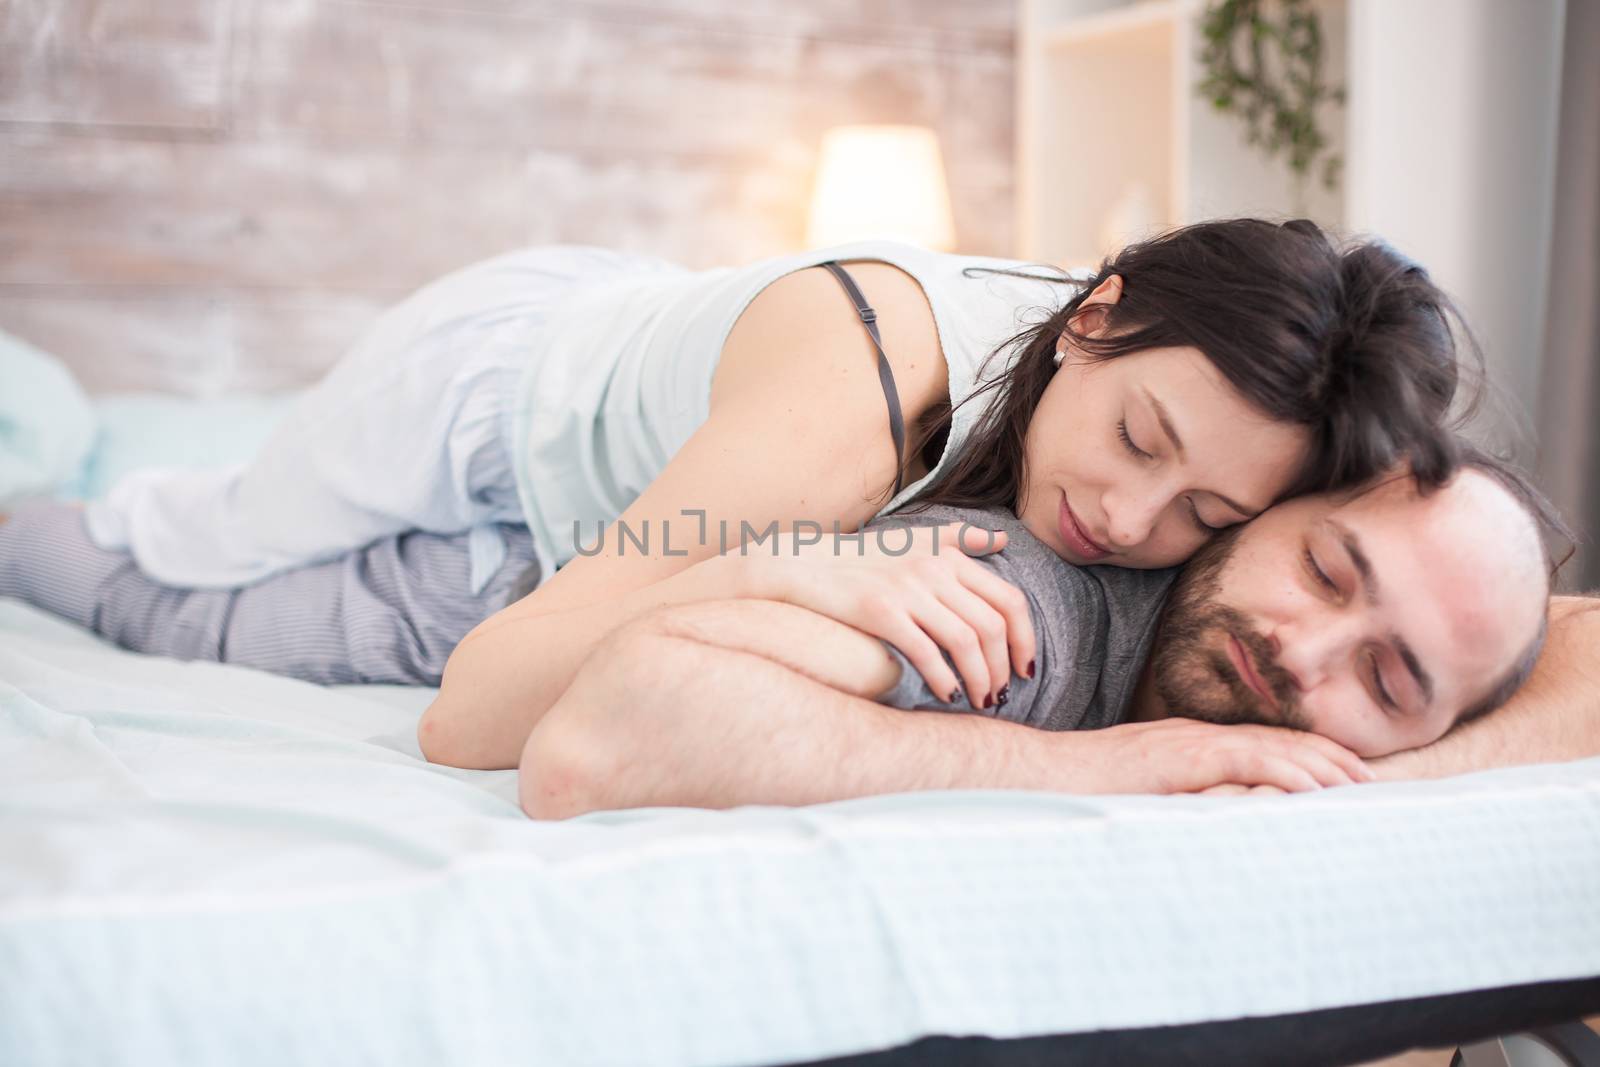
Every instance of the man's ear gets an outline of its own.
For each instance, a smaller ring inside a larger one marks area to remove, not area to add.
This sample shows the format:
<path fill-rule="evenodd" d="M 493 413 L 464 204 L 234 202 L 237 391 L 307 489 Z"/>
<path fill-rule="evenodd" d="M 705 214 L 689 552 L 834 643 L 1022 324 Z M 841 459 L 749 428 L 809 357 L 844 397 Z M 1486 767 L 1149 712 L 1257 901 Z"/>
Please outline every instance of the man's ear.
<path fill-rule="evenodd" d="M 1123 280 L 1120 275 L 1110 275 L 1082 300 L 1071 321 L 1073 329 L 1083 336 L 1098 337 L 1104 334 L 1109 310 L 1119 302 L 1123 288 Z"/>

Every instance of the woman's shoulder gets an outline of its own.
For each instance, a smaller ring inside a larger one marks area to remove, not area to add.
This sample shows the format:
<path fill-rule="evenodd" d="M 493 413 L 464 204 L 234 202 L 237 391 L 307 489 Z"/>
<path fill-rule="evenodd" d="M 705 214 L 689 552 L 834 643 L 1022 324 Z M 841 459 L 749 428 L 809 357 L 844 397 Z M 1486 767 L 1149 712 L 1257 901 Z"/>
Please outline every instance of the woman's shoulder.
<path fill-rule="evenodd" d="M 855 382 L 873 394 L 881 393 L 873 372 L 876 352 L 849 292 L 820 262 L 788 272 L 764 287 L 741 312 L 725 340 L 713 383 L 714 396 L 748 375 L 763 373 L 773 359 L 805 360 L 822 372 L 834 364 L 818 347 L 827 338 L 852 339 L 862 358 L 852 360 L 864 373 L 855 376 Z M 904 268 L 888 262 L 864 259 L 839 261 L 871 307 L 907 423 L 948 394 L 948 379 L 940 336 L 929 300 L 917 279 Z"/>

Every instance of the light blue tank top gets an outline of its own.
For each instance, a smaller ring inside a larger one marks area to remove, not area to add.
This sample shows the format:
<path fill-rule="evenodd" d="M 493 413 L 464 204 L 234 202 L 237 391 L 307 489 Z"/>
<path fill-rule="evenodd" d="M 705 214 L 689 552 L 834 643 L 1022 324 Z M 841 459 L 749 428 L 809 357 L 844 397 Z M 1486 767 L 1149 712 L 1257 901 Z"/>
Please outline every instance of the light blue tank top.
<path fill-rule="evenodd" d="M 980 365 L 1001 343 L 1062 305 L 1070 290 L 1058 282 L 997 274 L 962 275 L 967 267 L 1013 268 L 1045 276 L 1049 269 L 1017 260 L 940 253 L 897 241 L 867 240 L 763 259 L 746 266 L 694 270 L 641 256 L 640 270 L 579 287 L 546 325 L 517 387 L 512 426 L 512 451 L 518 492 L 530 529 L 558 567 L 576 556 L 575 527 L 585 545 L 593 542 L 600 522 L 612 522 L 636 498 L 709 415 L 712 378 L 724 344 L 739 314 L 762 289 L 786 274 L 832 260 L 877 260 L 895 265 L 919 281 L 929 301 L 948 369 L 951 402 L 958 405 L 977 386 Z M 981 413 L 976 403 L 956 409 L 942 455 L 926 476 L 904 487 L 876 514 L 881 515 L 904 504 L 941 474 Z M 984 380 L 1005 370 L 1010 352 L 984 370 Z"/>

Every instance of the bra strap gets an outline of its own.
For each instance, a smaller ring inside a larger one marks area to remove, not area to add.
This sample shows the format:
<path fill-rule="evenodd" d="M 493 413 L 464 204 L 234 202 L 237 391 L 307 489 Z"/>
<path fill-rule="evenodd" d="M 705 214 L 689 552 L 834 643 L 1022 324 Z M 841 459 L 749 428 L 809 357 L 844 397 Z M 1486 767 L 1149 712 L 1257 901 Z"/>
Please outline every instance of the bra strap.
<path fill-rule="evenodd" d="M 902 487 L 904 472 L 904 459 L 905 433 L 900 401 L 890 365 L 883 347 L 879 330 L 876 323 L 876 313 L 850 275 L 836 261 L 828 261 L 819 265 L 826 267 L 840 282 L 854 303 L 859 316 L 863 322 L 877 351 L 879 379 L 885 395 L 889 413 L 891 434 L 895 448 L 896 472 L 893 495 L 898 495 Z"/>

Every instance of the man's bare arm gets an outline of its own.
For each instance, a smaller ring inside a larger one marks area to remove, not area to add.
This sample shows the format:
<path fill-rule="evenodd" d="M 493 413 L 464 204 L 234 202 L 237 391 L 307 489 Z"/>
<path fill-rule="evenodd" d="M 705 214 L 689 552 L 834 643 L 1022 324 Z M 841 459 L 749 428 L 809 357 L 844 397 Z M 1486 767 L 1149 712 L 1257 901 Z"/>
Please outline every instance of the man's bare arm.
<path fill-rule="evenodd" d="M 1500 766 L 1572 760 L 1600 755 L 1600 599 L 1592 597 L 1554 597 L 1551 602 L 1547 643 L 1527 683 L 1505 706 L 1446 735 L 1432 745 L 1372 761 L 1372 766 L 1383 779 L 1433 778 Z"/>
<path fill-rule="evenodd" d="M 866 696 L 893 684 L 893 663 L 877 639 L 794 605 L 756 599 L 695 604 L 655 613 L 617 630 L 582 663 L 571 685 L 533 730 L 523 750 L 519 789 L 524 810 L 538 818 L 559 818 L 599 809 L 651 806 L 727 807 L 743 804 L 807 804 L 872 794 L 943 788 L 1033 789 L 1072 792 L 1189 791 L 1223 781 L 1270 782 L 1292 790 L 1348 782 L 1360 762 L 1326 739 L 1271 727 L 1224 727 L 1178 719 L 1082 732 L 1049 732 L 976 715 L 904 711 L 880 705 Z"/>
<path fill-rule="evenodd" d="M 1049 788 L 1054 735 L 976 716 L 903 712 L 834 689 L 768 659 L 630 626 L 605 642 L 611 654 L 637 666 L 622 670 L 583 670 L 529 736 L 520 767 L 519 790 L 522 808 L 535 818 L 563 818 L 592 810 L 650 806 L 730 807 L 750 803 L 796 805 L 907 790 L 993 786 Z"/>

